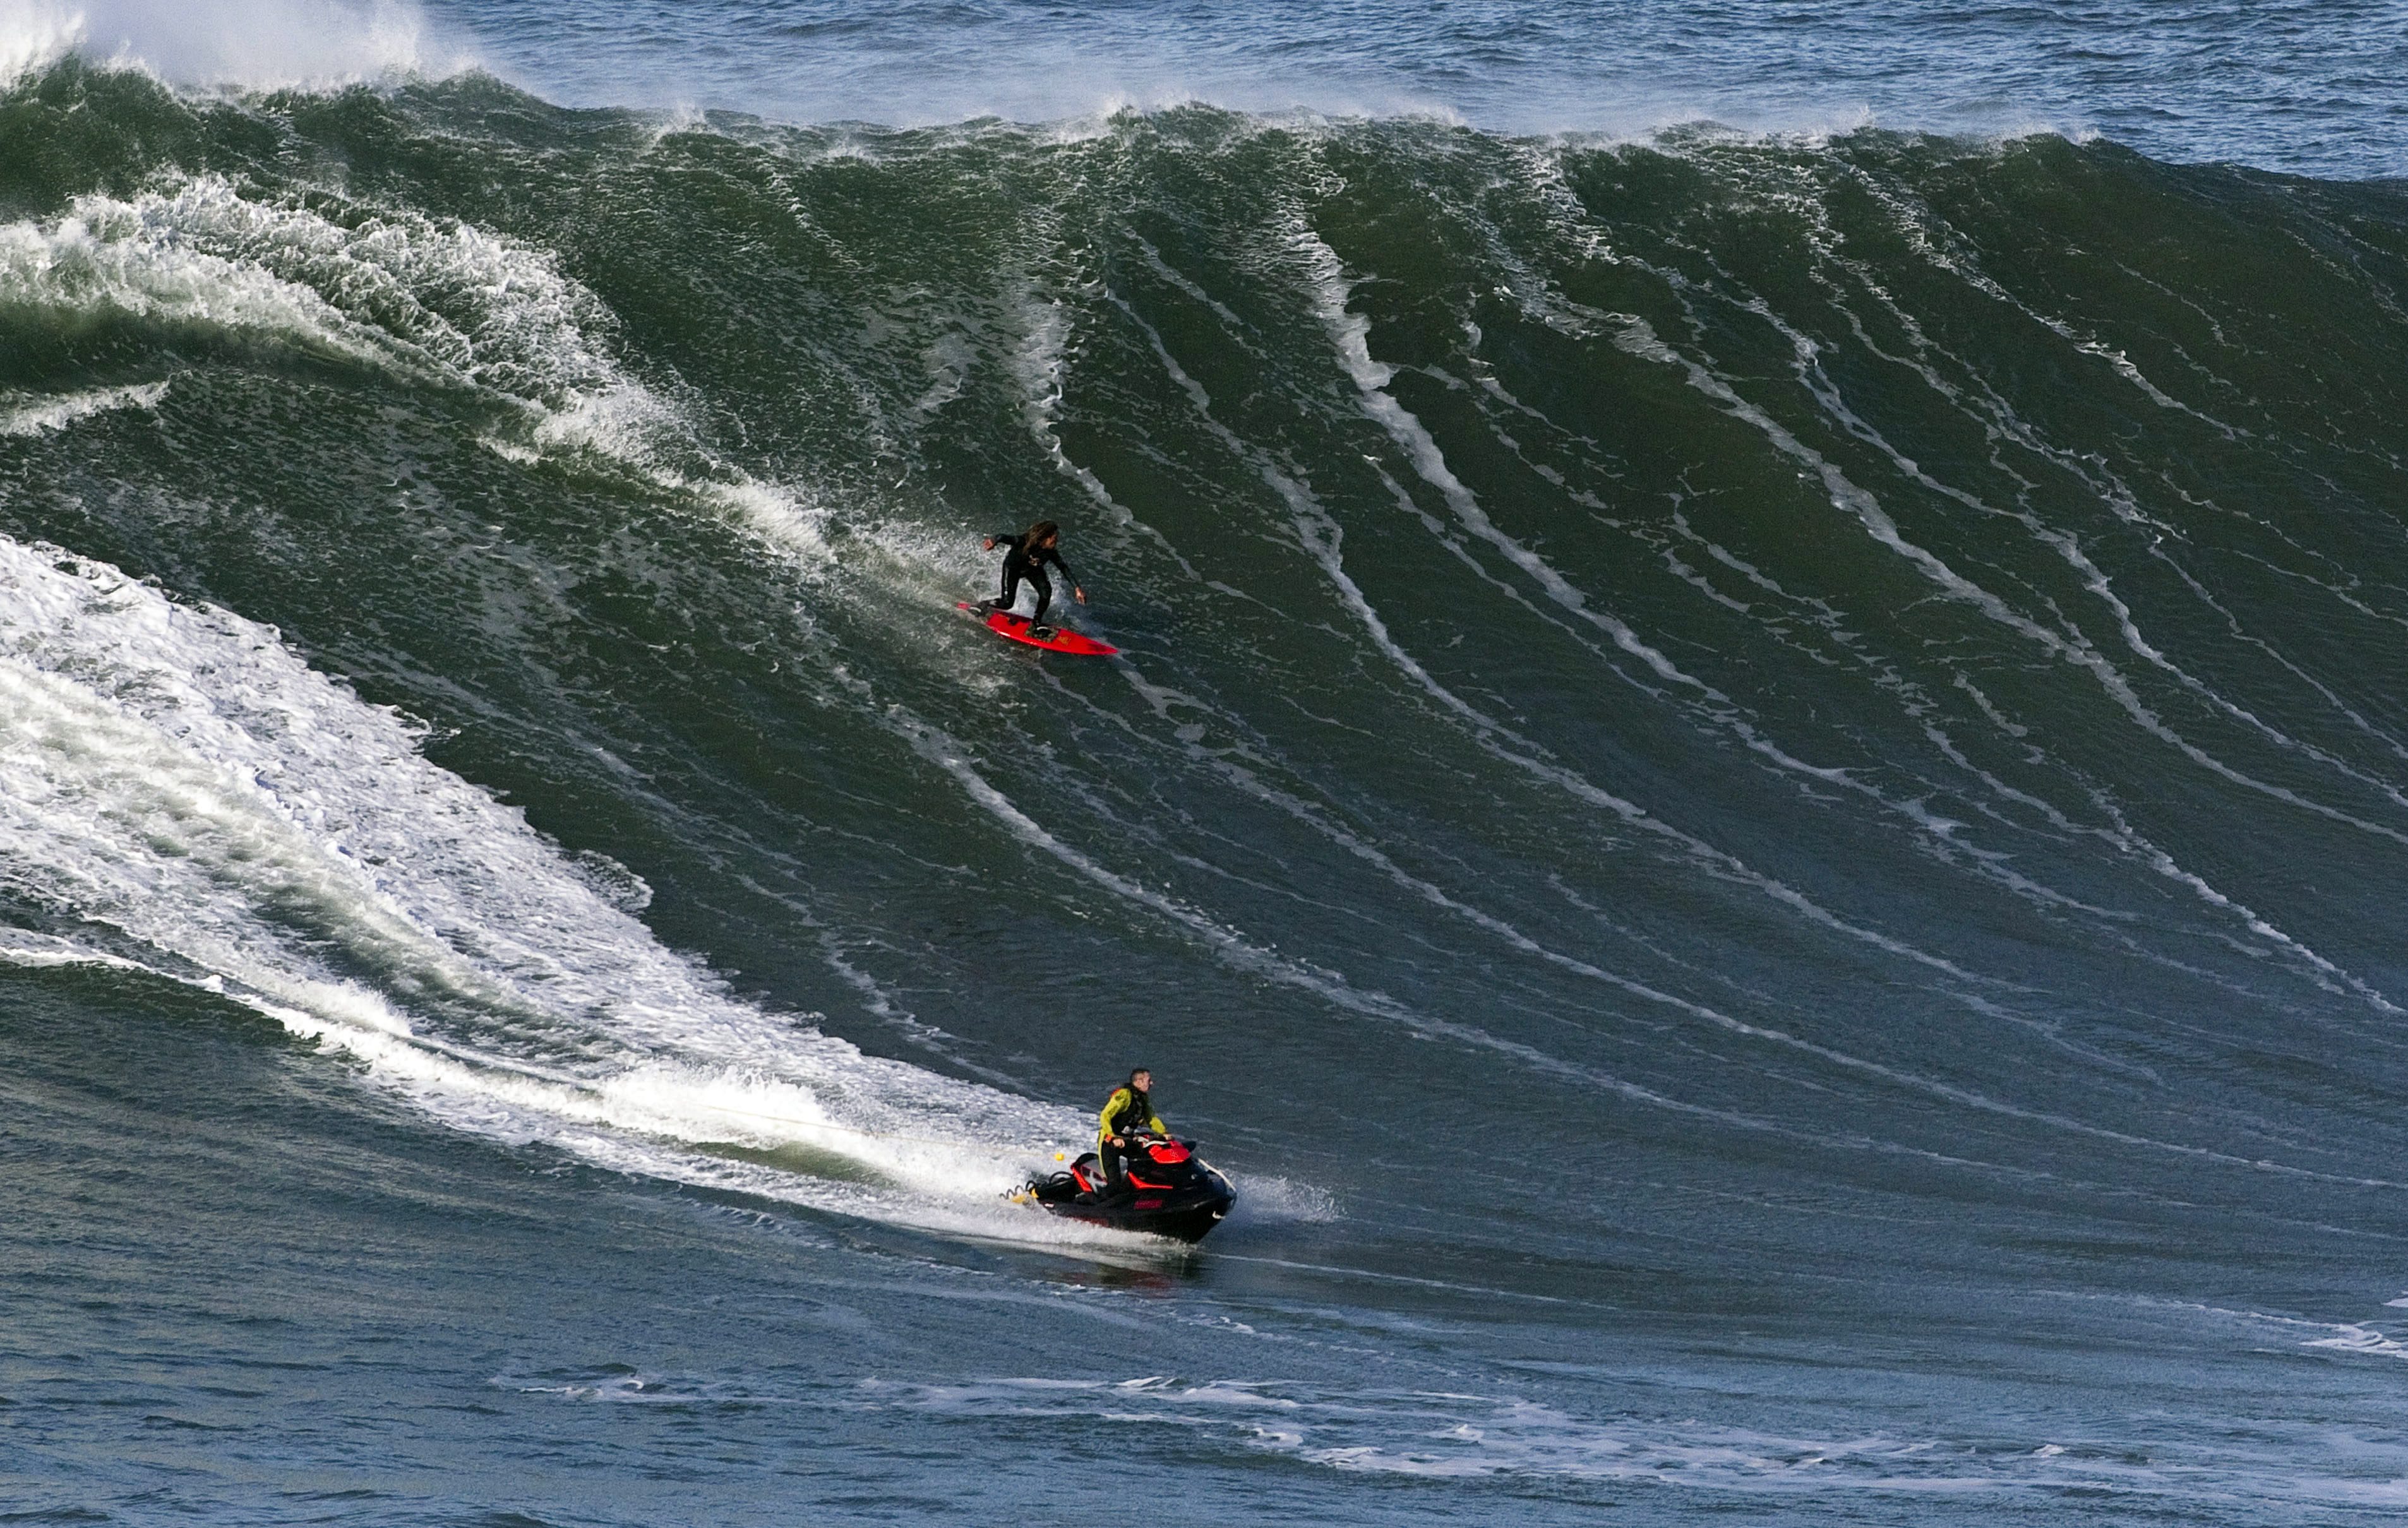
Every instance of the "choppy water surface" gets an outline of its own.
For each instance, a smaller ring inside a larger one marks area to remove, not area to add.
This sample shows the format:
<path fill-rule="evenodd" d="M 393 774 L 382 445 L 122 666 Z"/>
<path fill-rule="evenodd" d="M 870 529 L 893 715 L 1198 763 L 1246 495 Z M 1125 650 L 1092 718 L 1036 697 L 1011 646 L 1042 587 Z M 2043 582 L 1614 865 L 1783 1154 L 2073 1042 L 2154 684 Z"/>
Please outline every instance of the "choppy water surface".
<path fill-rule="evenodd" d="M 2075 6 L 1948 5 L 1917 0 L 1740 4 L 1653 0 L 1626 4 L 1440 3 L 1074 6 L 1025 2 L 842 4 L 793 0 L 720 10 L 672 0 L 595 0 L 465 6 L 436 0 L 428 34 L 539 81 L 551 95 L 595 105 L 727 106 L 798 120 L 939 124 L 990 113 L 1027 121 L 1199 99 L 1249 110 L 1442 114 L 1506 132 L 1638 132 L 1704 119 L 1750 131 L 1828 132 L 1870 125 L 1950 133 L 2100 133 L 2163 159 L 2224 160 L 2351 179 L 2408 173 L 2408 36 L 2395 7 L 2371 0 L 2163 5 L 2104 0 Z"/>
<path fill-rule="evenodd" d="M 2407 1221 L 2399 881 L 2408 861 L 2407 202 L 2393 182 L 2277 175 L 2237 109 L 2215 143 L 1677 128 L 1634 139 L 1418 116 L 1334 117 L 1241 99 L 1016 125 L 786 126 L 796 116 L 562 106 L 478 68 L 345 87 L 208 89 L 93 59 L 108 14 L 0 94 L 0 1503 L 50 1521 L 1031 1521 L 1114 1509 L 1135 1467 L 1165 1521 L 1688 1521 L 2370 1522 L 2399 1511 Z M 1197 1254 L 1048 1221 L 1001 1201 L 1141 1061 L 1167 1116 L 1238 1179 L 1241 1208 Z M 948 607 L 989 578 L 981 535 L 1054 518 L 1121 660 L 1072 664 L 1003 648 Z M 573 98 L 651 46 L 645 11 L 585 50 L 487 16 L 480 56 L 584 60 Z M 1350 35 L 1372 79 L 1393 50 L 1512 94 L 1469 47 L 1367 18 Z M 2330 175 L 2380 174 L 2381 107 L 2345 108 Z M 888 12 L 853 47 L 873 111 Z M 451 19 L 389 32 L 423 65 Z"/>

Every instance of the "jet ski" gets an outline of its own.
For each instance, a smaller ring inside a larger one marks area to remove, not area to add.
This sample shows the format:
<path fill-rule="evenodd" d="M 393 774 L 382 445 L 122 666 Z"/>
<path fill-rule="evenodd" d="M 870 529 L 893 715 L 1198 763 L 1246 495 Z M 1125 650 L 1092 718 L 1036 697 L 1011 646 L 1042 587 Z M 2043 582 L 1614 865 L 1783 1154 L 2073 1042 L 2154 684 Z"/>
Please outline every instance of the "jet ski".
<path fill-rule="evenodd" d="M 1236 1196 L 1228 1179 L 1194 1154 L 1194 1143 L 1150 1135 L 1134 1137 L 1124 1158 L 1125 1183 L 1110 1186 L 1096 1152 L 1080 1155 L 1068 1170 L 1031 1179 L 1010 1196 L 1013 1200 L 1067 1219 L 1190 1242 L 1200 1241 L 1233 1207 Z"/>

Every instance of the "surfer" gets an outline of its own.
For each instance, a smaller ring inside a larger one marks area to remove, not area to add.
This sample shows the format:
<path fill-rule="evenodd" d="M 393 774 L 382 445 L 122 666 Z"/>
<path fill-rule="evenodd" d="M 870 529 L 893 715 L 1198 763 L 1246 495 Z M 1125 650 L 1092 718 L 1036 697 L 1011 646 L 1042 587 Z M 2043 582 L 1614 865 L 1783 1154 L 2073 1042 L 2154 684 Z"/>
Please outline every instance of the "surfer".
<path fill-rule="evenodd" d="M 1013 607 L 1020 583 L 1025 579 L 1031 585 L 1037 602 L 1030 619 L 1032 633 L 1042 629 L 1045 614 L 1053 596 L 1053 586 L 1044 565 L 1049 563 L 1062 571 L 1079 603 L 1087 604 L 1086 594 L 1058 551 L 1059 528 L 1054 521 L 1041 520 L 1032 524 L 1025 534 L 985 536 L 982 547 L 989 551 L 1000 544 L 1008 549 L 1001 569 L 1001 593 L 991 608 L 1008 613 Z"/>
<path fill-rule="evenodd" d="M 1114 1091 L 1099 1114 L 1098 1157 L 1104 1168 L 1108 1186 L 1120 1187 L 1125 1176 L 1124 1155 L 1131 1146 L 1130 1136 L 1141 1133 L 1167 1134 L 1167 1126 L 1154 1111 L 1150 1097 L 1152 1077 L 1149 1069 L 1140 1066 L 1131 1072 L 1126 1085 Z"/>

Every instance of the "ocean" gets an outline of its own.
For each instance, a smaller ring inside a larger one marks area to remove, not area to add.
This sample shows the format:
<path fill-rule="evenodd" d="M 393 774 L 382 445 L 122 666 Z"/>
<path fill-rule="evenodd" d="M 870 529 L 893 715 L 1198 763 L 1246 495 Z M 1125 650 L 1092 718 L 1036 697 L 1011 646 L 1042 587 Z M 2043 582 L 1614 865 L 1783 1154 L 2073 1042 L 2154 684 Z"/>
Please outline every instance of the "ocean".
<path fill-rule="evenodd" d="M 1072 4 L 6 3 L 0 23 L 0 1522 L 270 1524 L 1396 1523 L 2377 1524 L 2408 1507 L 2408 32 L 2389 5 Z M 1093 1140 L 1095 1108 L 1134 1065 L 1240 1201 L 1196 1249 L 1046 1217 L 1005 1196 Z M 1055 609 L 1122 653 L 1074 661 L 999 643 L 952 607 L 994 588 L 984 538 L 1047 519 L 1091 602 Z"/>

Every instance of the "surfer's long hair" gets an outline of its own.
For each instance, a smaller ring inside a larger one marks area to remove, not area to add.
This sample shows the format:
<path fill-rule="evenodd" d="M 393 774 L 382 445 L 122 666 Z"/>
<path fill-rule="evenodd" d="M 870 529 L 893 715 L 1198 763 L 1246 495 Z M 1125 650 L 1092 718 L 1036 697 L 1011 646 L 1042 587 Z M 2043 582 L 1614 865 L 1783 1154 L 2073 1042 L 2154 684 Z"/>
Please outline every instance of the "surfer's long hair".
<path fill-rule="evenodd" d="M 1047 520 L 1040 520 L 1030 524 L 1022 544 L 1024 552 L 1032 553 L 1045 546 L 1049 540 L 1058 536 L 1059 528 L 1056 522 Z"/>

